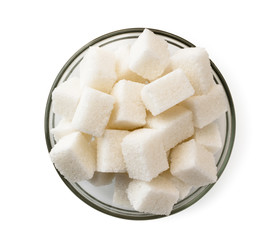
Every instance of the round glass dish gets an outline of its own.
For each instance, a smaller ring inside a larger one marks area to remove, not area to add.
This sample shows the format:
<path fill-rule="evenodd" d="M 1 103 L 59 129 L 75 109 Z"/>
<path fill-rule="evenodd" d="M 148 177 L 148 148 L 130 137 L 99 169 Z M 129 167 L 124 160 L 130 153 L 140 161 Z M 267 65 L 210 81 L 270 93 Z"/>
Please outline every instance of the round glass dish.
<path fill-rule="evenodd" d="M 133 28 L 129 29 L 125 29 L 112 32 L 99 37 L 91 41 L 79 50 L 68 60 L 59 73 L 54 82 L 51 88 L 47 102 L 45 113 L 45 135 L 48 151 L 51 150 L 55 143 L 53 136 L 49 131 L 58 124 L 60 119 L 52 112 L 52 98 L 51 100 L 52 91 L 60 84 L 65 81 L 70 77 L 75 76 L 79 74 L 79 64 L 88 48 L 92 45 L 112 49 L 116 48 L 120 43 L 127 42 L 133 42 L 141 33 L 145 29 L 141 28 Z M 104 213 L 114 216 L 128 219 L 143 220 L 163 217 L 164 216 L 141 213 L 136 211 L 119 207 L 113 205 L 112 201 L 113 191 L 113 184 L 102 187 L 95 187 L 86 181 L 75 183 L 68 181 L 57 171 L 63 181 L 74 194 L 87 204 L 96 209 Z M 234 107 L 231 95 L 227 85 L 221 73 L 211 60 L 211 64 L 215 82 L 223 86 L 228 102 L 228 110 L 221 118 L 217 120 L 220 127 L 223 141 L 223 148 L 215 155 L 218 171 L 217 176 L 220 177 L 228 162 L 233 146 L 235 135 L 235 114 Z M 203 197 L 215 184 L 210 184 L 193 190 L 186 198 L 175 204 L 171 215 L 187 208 Z M 196 46 L 184 39 L 170 33 L 155 29 L 151 29 L 154 33 L 163 37 L 169 43 L 169 49 L 171 53 L 181 48 L 193 47 Z"/>

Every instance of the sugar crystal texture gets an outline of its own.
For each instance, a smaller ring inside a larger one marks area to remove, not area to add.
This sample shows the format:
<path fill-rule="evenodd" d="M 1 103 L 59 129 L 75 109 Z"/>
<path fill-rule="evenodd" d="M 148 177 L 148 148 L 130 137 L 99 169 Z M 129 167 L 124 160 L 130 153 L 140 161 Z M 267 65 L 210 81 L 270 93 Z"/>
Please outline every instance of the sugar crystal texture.
<path fill-rule="evenodd" d="M 188 196 L 192 187 L 192 186 L 182 181 L 178 178 L 172 175 L 168 169 L 167 171 L 166 171 L 159 176 L 161 176 L 166 178 L 171 181 L 171 182 L 176 188 L 179 192 L 179 196 L 178 201 L 182 200 L 183 199 Z"/>
<path fill-rule="evenodd" d="M 194 138 L 196 141 L 198 143 L 204 146 L 206 149 L 214 154 L 218 152 L 222 147 L 222 141 L 221 136 L 218 125 L 216 122 L 214 122 L 200 129 L 198 127 L 195 131 Z"/>
<path fill-rule="evenodd" d="M 129 134 L 123 139 L 122 146 L 122 151 L 126 165 L 128 173 L 130 178 L 137 179 L 145 181 L 149 181 L 157 176 L 169 167 L 166 155 L 160 135 L 157 130 L 151 129 L 144 128 L 135 130 Z"/>
<path fill-rule="evenodd" d="M 203 48 L 195 47 L 180 49 L 170 58 L 171 60 L 170 66 L 173 69 L 181 68 L 186 74 L 195 90 L 195 95 L 206 94 L 210 89 L 213 86 L 214 82 L 213 78 L 212 71 L 208 54 Z"/>
<path fill-rule="evenodd" d="M 215 160 L 213 154 L 207 150 L 203 146 L 199 144 L 193 139 L 183 143 L 176 146 L 171 152 L 170 158 L 171 160 L 170 170 L 171 174 L 178 178 L 184 182 L 192 186 L 196 186 L 198 187 L 206 185 L 213 183 L 217 180 L 217 169 L 215 164 Z"/>
<path fill-rule="evenodd" d="M 59 85 L 53 90 L 52 95 L 52 100 L 53 112 L 66 119 L 70 121 L 72 120 L 74 114 L 80 98 L 81 93 L 80 84 L 78 78 L 74 77 Z"/>
<path fill-rule="evenodd" d="M 179 143 L 193 135 L 194 131 L 192 116 L 192 112 L 184 107 L 179 106 L 175 106 L 156 116 L 152 116 L 150 113 L 147 117 L 147 122 L 146 126 L 150 128 L 156 129 L 160 132 L 165 150 L 167 151 L 174 147 Z"/>
<path fill-rule="evenodd" d="M 145 29 L 135 41 L 132 45 L 130 51 L 129 63 L 129 67 L 132 71 L 145 78 L 151 81 L 155 79 L 160 76 L 168 65 L 170 60 L 169 59 L 168 43 L 161 37 L 155 34 L 151 30 Z"/>
<path fill-rule="evenodd" d="M 114 103 L 114 97 L 110 95 L 88 87 L 85 87 L 82 93 L 80 101 L 78 105 L 74 116 L 72 122 L 74 128 L 82 132 L 98 137 L 102 136 L 106 126 L 109 120 Z"/>
<path fill-rule="evenodd" d="M 58 141 L 63 137 L 71 133 L 76 131 L 73 127 L 71 121 L 68 120 L 63 118 L 64 119 L 61 119 L 57 126 L 50 131 L 54 136 L 55 140 Z"/>
<path fill-rule="evenodd" d="M 96 168 L 96 153 L 90 142 L 88 140 L 82 133 L 78 132 L 74 132 L 60 139 L 60 140 L 52 149 L 50 153 L 51 158 L 55 166 L 60 173 L 68 180 L 73 182 L 77 182 L 90 179 L 93 175 Z"/>
<path fill-rule="evenodd" d="M 123 158 L 121 146 L 121 141 L 122 143 L 123 138 L 129 134 L 129 131 L 121 130 L 112 130 L 106 129 L 102 137 L 98 137 L 97 140 L 97 171 L 102 172 L 126 172 L 126 166 Z"/>
<path fill-rule="evenodd" d="M 146 110 L 141 98 L 141 90 L 145 85 L 143 84 L 126 80 L 121 80 L 116 83 L 112 91 L 112 96 L 114 96 L 116 101 L 111 116 L 109 123 L 109 128 L 116 129 L 125 129 L 130 130 L 144 126 L 146 122 Z"/>
<path fill-rule="evenodd" d="M 220 85 L 214 85 L 207 94 L 199 96 L 193 96 L 186 100 L 179 104 L 191 110 L 193 114 L 194 126 L 198 128 L 202 128 L 217 119 L 223 114 L 227 111 L 228 107 L 227 103 L 227 99 L 224 91 L 222 86 Z"/>
<path fill-rule="evenodd" d="M 185 74 L 181 69 L 177 69 L 166 75 L 156 80 L 151 83 L 144 86 L 142 90 L 141 95 L 143 101 L 147 109 L 151 112 L 153 116 L 155 116 L 163 112 L 181 102 L 194 94 L 194 90 Z"/>
<path fill-rule="evenodd" d="M 131 208 L 132 207 L 128 198 L 127 193 L 126 191 L 131 180 L 126 173 L 117 173 L 115 179 L 115 184 L 113 198 L 113 202 L 115 205 L 127 208 Z"/>
<path fill-rule="evenodd" d="M 80 64 L 80 77 L 82 86 L 87 86 L 103 92 L 110 93 L 111 90 L 114 84 L 117 79 L 115 68 L 115 57 L 113 53 L 103 48 L 93 46 L 89 48 L 85 55 Z"/>
<path fill-rule="evenodd" d="M 116 67 L 117 79 L 120 80 L 125 79 L 136 82 L 143 83 L 147 83 L 148 81 L 149 80 L 145 79 L 129 69 L 129 61 L 130 49 L 131 45 L 129 44 L 123 44 L 119 46 L 118 47 L 115 51 Z"/>
<path fill-rule="evenodd" d="M 171 181 L 166 178 L 160 176 L 150 181 L 152 182 L 147 182 L 138 180 L 134 180 L 130 182 L 127 190 L 128 198 L 134 209 L 141 212 L 159 215 L 169 215 L 173 208 L 173 206 L 177 201 L 179 197 L 179 193 L 175 186 L 171 182 Z"/>

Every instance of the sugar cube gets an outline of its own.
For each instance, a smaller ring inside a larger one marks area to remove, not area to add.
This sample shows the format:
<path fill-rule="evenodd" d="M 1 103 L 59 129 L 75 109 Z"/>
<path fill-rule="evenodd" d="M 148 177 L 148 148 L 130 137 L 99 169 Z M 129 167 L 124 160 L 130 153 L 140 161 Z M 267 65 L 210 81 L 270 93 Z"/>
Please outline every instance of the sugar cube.
<path fill-rule="evenodd" d="M 181 68 L 185 73 L 189 79 L 192 85 L 195 90 L 196 95 L 206 94 L 210 89 L 213 86 L 214 82 L 213 78 L 212 71 L 208 54 L 203 48 L 195 47 L 180 49 L 170 58 L 171 60 L 170 66 L 174 69 Z"/>
<path fill-rule="evenodd" d="M 116 68 L 117 78 L 118 80 L 127 79 L 131 81 L 133 81 L 141 83 L 147 83 L 148 81 L 149 80 L 145 79 L 139 75 L 129 69 L 129 61 L 130 49 L 131 45 L 129 44 L 122 44 L 115 50 Z"/>
<path fill-rule="evenodd" d="M 187 197 L 189 194 L 192 188 L 192 186 L 182 181 L 176 177 L 171 174 L 169 170 L 166 171 L 159 176 L 161 176 L 166 178 L 171 181 L 171 182 L 176 188 L 179 192 L 179 196 L 178 201 L 179 201 Z"/>
<path fill-rule="evenodd" d="M 60 140 L 63 137 L 71 133 L 76 131 L 73 127 L 71 121 L 70 121 L 66 119 L 62 119 L 55 128 L 51 129 L 50 133 L 51 132 L 54 136 L 54 140 L 55 138 L 56 142 Z"/>
<path fill-rule="evenodd" d="M 111 184 L 114 177 L 115 176 L 114 173 L 107 173 L 95 171 L 93 177 L 90 179 L 88 181 L 95 186 L 105 186 Z"/>
<path fill-rule="evenodd" d="M 70 121 L 72 120 L 74 114 L 80 98 L 81 93 L 80 84 L 76 77 L 71 79 L 70 79 L 57 86 L 52 93 L 52 100 L 53 112 L 66 119 Z"/>
<path fill-rule="evenodd" d="M 144 84 L 139 83 L 126 80 L 121 80 L 116 83 L 113 89 L 111 94 L 115 97 L 116 102 L 113 110 L 111 116 L 109 123 L 109 128 L 118 129 L 124 129 L 131 130 L 140 127 L 144 126 L 146 122 L 146 110 L 141 98 L 141 91 L 144 85 Z"/>
<path fill-rule="evenodd" d="M 217 119 L 223 114 L 227 111 L 227 99 L 224 91 L 222 86 L 220 85 L 214 85 L 209 92 L 205 95 L 197 96 L 193 96 L 186 100 L 180 103 L 180 105 L 185 107 L 191 110 L 193 114 L 194 126 L 198 128 L 202 128 Z"/>
<path fill-rule="evenodd" d="M 131 178 L 137 179 L 145 181 L 149 181 L 158 175 L 169 167 L 166 155 L 160 135 L 157 130 L 151 129 L 144 128 L 135 130 L 129 134 L 123 139 L 122 146 L 122 151 L 126 165 L 129 176 Z"/>
<path fill-rule="evenodd" d="M 132 207 L 128 198 L 126 191 L 131 180 L 128 176 L 127 173 L 117 173 L 115 179 L 115 184 L 113 198 L 113 203 L 119 206 L 127 208 L 132 208 Z"/>
<path fill-rule="evenodd" d="M 126 166 L 123 157 L 121 147 L 121 143 L 124 137 L 129 134 L 129 131 L 121 130 L 112 130 L 106 129 L 102 137 L 98 137 L 97 140 L 97 171 L 102 172 L 126 172 Z"/>
<path fill-rule="evenodd" d="M 102 136 L 106 126 L 107 126 L 114 103 L 114 97 L 110 95 L 88 87 L 85 87 L 82 93 L 81 98 L 72 121 L 72 124 L 74 128 L 82 132 L 98 137 Z"/>
<path fill-rule="evenodd" d="M 206 149 L 214 154 L 218 152 L 222 147 L 222 143 L 221 136 L 219 129 L 219 128 L 216 122 L 214 122 L 200 129 L 198 127 L 195 131 L 194 138 L 196 141 L 198 143 L 204 146 Z"/>
<path fill-rule="evenodd" d="M 171 160 L 170 170 L 171 174 L 178 178 L 184 182 L 190 185 L 199 187 L 213 183 L 217 180 L 217 169 L 215 164 L 215 160 L 213 154 L 207 150 L 201 145 L 197 143 L 193 138 L 192 140 L 188 141 L 176 146 L 171 152 L 170 158 Z"/>
<path fill-rule="evenodd" d="M 194 94 L 194 90 L 188 79 L 184 73 L 182 69 L 176 69 L 170 73 L 156 80 L 151 83 L 144 86 L 142 90 L 141 95 L 143 101 L 147 109 L 155 116 L 163 112 L 181 102 Z"/>
<path fill-rule="evenodd" d="M 84 180 L 91 179 L 96 168 L 96 153 L 93 148 L 91 144 L 83 134 L 79 132 L 74 132 L 60 139 L 60 140 L 52 149 L 50 153 L 51 158 L 55 166 L 60 173 L 68 180 L 74 182 L 78 182 Z"/>
<path fill-rule="evenodd" d="M 103 92 L 110 93 L 111 90 L 114 84 L 117 79 L 115 68 L 115 58 L 114 53 L 103 48 L 98 47 L 94 46 L 89 48 L 85 55 L 80 64 L 80 77 L 82 86 L 87 86 Z"/>
<path fill-rule="evenodd" d="M 163 177 L 159 176 L 151 181 L 152 182 L 147 182 L 138 180 L 134 180 L 130 182 L 127 190 L 128 198 L 134 209 L 140 212 L 161 215 L 169 215 L 173 208 L 173 206 L 177 201 L 179 197 L 179 192 L 171 182 L 167 179 Z"/>
<path fill-rule="evenodd" d="M 179 143 L 193 135 L 194 131 L 192 116 L 192 112 L 189 110 L 181 106 L 175 106 L 156 116 L 153 116 L 150 114 L 147 115 L 147 122 L 146 126 L 150 128 L 156 129 L 160 132 L 165 150 L 168 151 Z"/>
<path fill-rule="evenodd" d="M 168 65 L 170 60 L 169 59 L 168 43 L 161 37 L 155 34 L 151 30 L 145 29 L 132 45 L 130 50 L 129 63 L 129 67 L 132 71 L 145 78 L 151 81 L 155 79 L 160 76 Z"/>

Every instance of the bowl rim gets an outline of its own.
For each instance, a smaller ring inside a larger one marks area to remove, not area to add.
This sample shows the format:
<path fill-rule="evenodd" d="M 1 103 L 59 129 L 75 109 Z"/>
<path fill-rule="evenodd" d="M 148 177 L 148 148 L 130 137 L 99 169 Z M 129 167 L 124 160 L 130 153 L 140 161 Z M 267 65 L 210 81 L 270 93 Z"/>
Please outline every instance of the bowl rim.
<path fill-rule="evenodd" d="M 48 151 L 49 153 L 52 148 L 50 138 L 49 139 L 50 134 L 49 123 L 50 111 L 52 99 L 52 93 L 58 84 L 61 78 L 64 74 L 67 69 L 74 60 L 85 50 L 92 45 L 107 39 L 108 38 L 123 34 L 132 33 L 141 33 L 146 28 L 126 28 L 107 33 L 96 38 L 87 43 L 72 55 L 59 72 L 53 83 L 48 96 L 45 109 L 44 125 L 45 139 Z M 199 200 L 213 187 L 220 177 L 228 163 L 233 147 L 235 138 L 236 130 L 236 118 L 234 105 L 231 93 L 227 84 L 223 76 L 211 59 L 210 58 L 210 63 L 212 68 L 220 80 L 226 93 L 229 106 L 231 114 L 231 128 L 229 144 L 225 158 L 225 160 L 219 170 L 217 176 L 217 180 L 214 184 L 209 184 L 200 194 L 189 202 L 178 209 L 172 211 L 169 216 L 179 212 L 189 207 L 195 203 Z M 81 200 L 90 206 L 99 211 L 112 216 L 125 219 L 136 220 L 145 220 L 161 218 L 167 216 L 161 215 L 151 215 L 142 217 L 138 217 L 129 215 L 125 216 L 122 214 L 110 211 L 96 205 L 77 192 L 75 188 L 60 174 L 53 164 L 53 165 L 61 179 L 72 192 Z M 151 28 L 147 28 L 156 34 L 171 38 L 186 45 L 190 47 L 195 47 L 195 45 L 183 38 L 171 33 L 161 30 Z"/>

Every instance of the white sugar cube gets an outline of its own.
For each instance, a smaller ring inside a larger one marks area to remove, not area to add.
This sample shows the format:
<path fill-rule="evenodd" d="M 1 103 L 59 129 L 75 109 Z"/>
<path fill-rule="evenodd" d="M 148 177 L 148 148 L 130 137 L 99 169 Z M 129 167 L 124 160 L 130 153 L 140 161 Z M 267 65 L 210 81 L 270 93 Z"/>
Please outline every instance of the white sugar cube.
<path fill-rule="evenodd" d="M 81 84 L 95 89 L 103 92 L 110 93 L 111 90 L 114 84 L 117 79 L 115 68 L 115 58 L 114 53 L 107 50 L 103 48 L 95 47 L 95 46 L 89 48 L 80 64 L 80 74 Z"/>
<path fill-rule="evenodd" d="M 128 198 L 134 209 L 141 212 L 159 215 L 169 215 L 173 209 L 173 205 L 177 202 L 179 196 L 179 192 L 171 182 L 167 179 L 163 177 L 159 176 L 150 182 L 141 181 L 137 180 L 130 182 L 127 190 Z"/>
<path fill-rule="evenodd" d="M 205 49 L 196 47 L 188 48 L 178 50 L 171 58 L 170 57 L 171 61 L 170 65 L 173 69 L 182 68 L 185 73 L 189 79 L 192 85 L 195 90 L 195 95 L 199 95 L 207 93 L 213 85 L 214 83 L 210 62 L 208 54 Z"/>
<path fill-rule="evenodd" d="M 176 177 L 171 174 L 169 170 L 166 171 L 159 176 L 161 176 L 166 178 L 171 181 L 171 182 L 176 188 L 179 192 L 179 196 L 178 201 L 182 200 L 183 199 L 188 196 L 191 190 L 192 186 L 182 181 Z"/>
<path fill-rule="evenodd" d="M 97 171 L 102 172 L 126 172 L 126 166 L 123 157 L 121 147 L 121 143 L 124 137 L 129 134 L 129 131 L 121 130 L 112 130 L 106 129 L 102 137 L 97 138 Z"/>
<path fill-rule="evenodd" d="M 156 129 L 160 132 L 165 150 L 168 151 L 179 143 L 193 135 L 194 131 L 192 116 L 192 112 L 184 107 L 179 106 L 175 106 L 156 116 L 153 116 L 150 114 L 147 115 L 147 122 L 146 126 L 150 128 Z"/>
<path fill-rule="evenodd" d="M 169 59 L 168 43 L 161 37 L 155 34 L 146 28 L 132 45 L 130 51 L 129 63 L 129 67 L 132 71 L 145 78 L 149 80 L 153 80 L 160 76 L 168 65 L 170 60 Z"/>
<path fill-rule="evenodd" d="M 116 67 L 117 79 L 120 80 L 125 79 L 141 83 L 147 83 L 148 81 L 149 80 L 145 79 L 129 69 L 129 61 L 130 49 L 131 45 L 129 44 L 121 44 L 115 51 Z"/>
<path fill-rule="evenodd" d="M 95 186 L 105 186 L 111 184 L 114 177 L 115 176 L 114 173 L 106 173 L 95 171 L 93 177 L 89 180 L 88 181 Z"/>
<path fill-rule="evenodd" d="M 193 96 L 179 104 L 191 110 L 193 113 L 194 126 L 198 128 L 202 128 L 217 119 L 223 114 L 227 111 L 227 99 L 224 91 L 222 86 L 220 85 L 214 85 L 209 92 L 205 95 L 197 96 Z"/>
<path fill-rule="evenodd" d="M 113 89 L 111 94 L 115 97 L 116 102 L 113 110 L 111 116 L 109 123 L 109 128 L 118 129 L 124 129 L 131 130 L 140 127 L 144 126 L 146 122 L 146 110 L 141 98 L 141 91 L 144 85 L 139 83 L 134 82 L 125 80 L 121 80 L 116 83 Z"/>
<path fill-rule="evenodd" d="M 77 182 L 90 179 L 93 175 L 96 168 L 96 153 L 90 142 L 88 140 L 82 133 L 78 132 L 74 132 L 60 139 L 60 140 L 52 149 L 50 153 L 51 158 L 57 169 L 66 179 L 73 182 Z"/>
<path fill-rule="evenodd" d="M 113 108 L 114 102 L 114 97 L 110 95 L 88 87 L 85 87 L 82 93 L 80 101 L 78 105 L 74 116 L 72 122 L 74 128 L 82 132 L 98 137 L 102 136 L 102 135 L 109 120 L 111 112 Z"/>
<path fill-rule="evenodd" d="M 166 75 L 156 80 L 151 83 L 144 86 L 141 93 L 142 99 L 147 109 L 155 116 L 163 112 L 181 102 L 194 94 L 194 90 L 185 74 L 182 69 L 177 69 Z"/>
<path fill-rule="evenodd" d="M 149 181 L 158 175 L 169 167 L 166 155 L 160 135 L 157 130 L 152 129 L 142 128 L 143 129 L 136 130 L 127 135 L 123 140 L 122 144 L 122 151 L 126 165 L 129 176 L 131 178 L 137 179 L 145 181 Z"/>
<path fill-rule="evenodd" d="M 194 136 L 194 138 L 196 141 L 198 143 L 204 146 L 206 149 L 214 154 L 219 151 L 222 147 L 222 141 L 220 132 L 217 123 L 214 122 L 210 124 L 202 128 L 203 129 L 196 128 Z"/>
<path fill-rule="evenodd" d="M 190 185 L 200 187 L 208 184 L 213 183 L 217 180 L 217 169 L 215 164 L 215 160 L 213 154 L 207 150 L 203 146 L 199 144 L 193 139 L 183 143 L 175 147 L 171 152 L 170 158 L 171 160 L 170 170 L 171 174 L 178 178 L 184 182 Z"/>
<path fill-rule="evenodd" d="M 55 128 L 51 129 L 51 133 L 54 135 L 54 139 L 57 141 L 58 141 L 63 137 L 71 133 L 76 131 L 73 127 L 71 121 L 70 121 L 66 119 L 62 119 Z"/>
<path fill-rule="evenodd" d="M 76 77 L 71 79 L 70 79 L 57 86 L 52 93 L 52 98 L 53 112 L 58 115 L 62 117 L 71 121 L 75 112 L 77 106 L 81 95 L 80 83 Z"/>
<path fill-rule="evenodd" d="M 127 208 L 131 208 L 131 205 L 127 195 L 127 193 L 126 191 L 131 180 L 126 173 L 118 173 L 120 174 L 116 174 L 115 180 L 115 184 L 113 198 L 113 202 L 115 205 Z"/>

